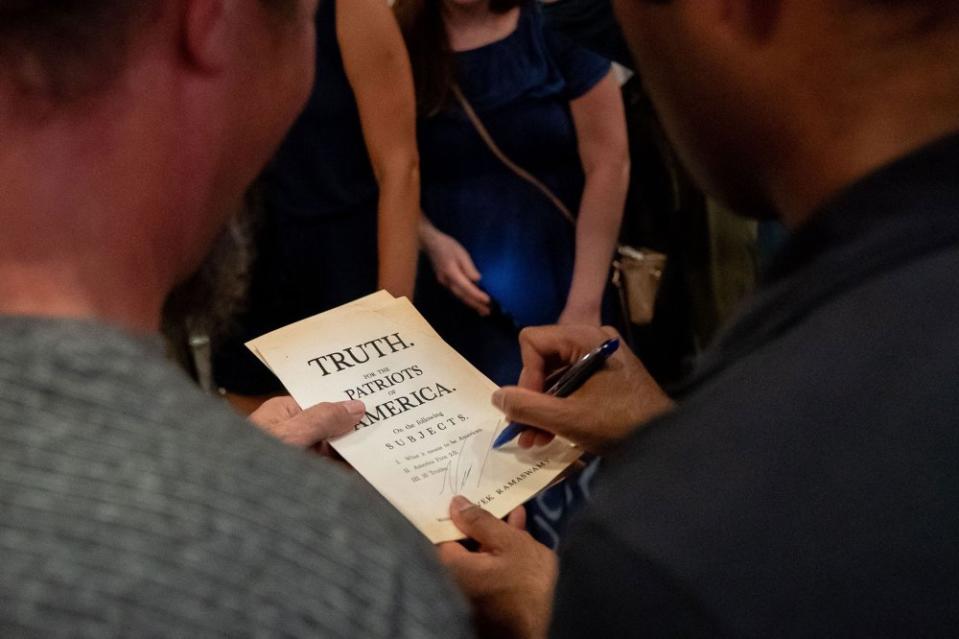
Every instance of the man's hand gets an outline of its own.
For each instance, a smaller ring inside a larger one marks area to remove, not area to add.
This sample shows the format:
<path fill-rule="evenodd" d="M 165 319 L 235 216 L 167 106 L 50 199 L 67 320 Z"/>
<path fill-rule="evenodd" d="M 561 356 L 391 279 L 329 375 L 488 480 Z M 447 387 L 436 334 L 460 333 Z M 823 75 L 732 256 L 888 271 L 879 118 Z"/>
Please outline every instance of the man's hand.
<path fill-rule="evenodd" d="M 330 439 L 347 433 L 361 420 L 365 413 L 365 408 L 362 402 L 357 401 L 336 403 L 322 403 L 303 411 L 291 397 L 279 397 L 268 400 L 249 416 L 250 421 L 267 433 L 289 445 L 304 448 L 318 447 Z"/>
<path fill-rule="evenodd" d="M 548 444 L 556 434 L 563 436 L 591 452 L 601 453 L 651 419 L 670 410 L 674 404 L 631 351 L 625 345 L 608 361 L 606 366 L 570 397 L 563 399 L 548 396 L 542 393 L 545 378 L 555 371 L 573 363 L 608 339 L 621 337 L 614 329 L 579 326 L 528 328 L 521 333 L 520 342 L 524 366 L 518 387 L 505 387 L 493 395 L 493 402 L 510 420 L 533 427 L 520 436 L 519 445 L 524 448 Z"/>
<path fill-rule="evenodd" d="M 453 500 L 450 510 L 452 521 L 465 534 L 480 544 L 479 552 L 471 552 L 455 541 L 438 546 L 441 562 L 450 570 L 461 589 L 472 603 L 477 626 L 481 637 L 537 639 L 546 637 L 552 610 L 552 602 L 558 571 L 558 562 L 554 553 L 534 540 L 525 530 L 525 512 L 521 507 L 510 515 L 507 522 L 502 522 L 461 496 Z"/>

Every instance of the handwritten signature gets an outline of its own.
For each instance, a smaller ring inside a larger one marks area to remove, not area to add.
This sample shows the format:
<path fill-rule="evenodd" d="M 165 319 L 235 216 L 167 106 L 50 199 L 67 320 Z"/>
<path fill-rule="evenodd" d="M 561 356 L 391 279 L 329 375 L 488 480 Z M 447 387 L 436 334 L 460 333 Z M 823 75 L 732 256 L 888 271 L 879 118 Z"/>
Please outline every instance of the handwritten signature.
<path fill-rule="evenodd" d="M 465 448 L 470 439 L 465 439 L 454 459 L 450 460 L 446 467 L 442 485 L 440 491 L 440 495 L 448 494 L 453 495 L 461 493 L 466 487 L 473 472 L 474 461 L 466 462 L 463 461 Z"/>

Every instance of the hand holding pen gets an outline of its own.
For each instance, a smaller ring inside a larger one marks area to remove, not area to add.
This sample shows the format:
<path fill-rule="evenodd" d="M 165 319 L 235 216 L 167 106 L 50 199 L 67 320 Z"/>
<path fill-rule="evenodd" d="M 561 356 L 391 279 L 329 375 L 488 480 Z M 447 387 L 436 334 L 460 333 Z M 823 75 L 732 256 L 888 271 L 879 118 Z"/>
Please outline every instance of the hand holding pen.
<path fill-rule="evenodd" d="M 561 374 L 556 382 L 546 391 L 547 395 L 562 398 L 568 397 L 579 388 L 604 366 L 606 362 L 619 348 L 621 341 L 617 338 L 608 340 L 587 354 Z M 494 442 L 492 448 L 499 449 L 517 437 L 526 429 L 525 425 L 514 422 L 506 426 Z"/>
<path fill-rule="evenodd" d="M 548 374 L 565 364 L 575 364 L 598 345 L 620 337 L 614 330 L 580 326 L 551 326 L 524 330 L 520 337 L 524 367 L 519 387 L 506 387 L 494 393 L 493 402 L 511 421 L 526 425 L 518 443 L 525 448 L 548 443 L 554 434 L 562 436 L 590 452 L 602 453 L 654 417 L 672 408 L 672 401 L 652 378 L 630 349 L 624 346 L 602 359 L 604 363 L 579 382 L 579 390 L 571 390 L 568 398 L 549 395 L 538 389 L 549 387 L 558 393 L 558 384 L 549 385 Z M 572 374 L 572 367 L 565 373 Z"/>

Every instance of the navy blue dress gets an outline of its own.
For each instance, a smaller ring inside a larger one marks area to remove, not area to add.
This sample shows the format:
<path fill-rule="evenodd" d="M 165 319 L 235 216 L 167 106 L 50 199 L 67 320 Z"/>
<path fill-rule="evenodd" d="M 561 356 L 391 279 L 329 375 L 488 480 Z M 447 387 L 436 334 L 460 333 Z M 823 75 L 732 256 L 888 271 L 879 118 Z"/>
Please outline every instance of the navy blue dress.
<path fill-rule="evenodd" d="M 257 236 L 257 259 L 254 268 L 248 310 L 238 320 L 238 328 L 229 340 L 215 349 L 214 372 L 219 385 L 237 394 L 260 395 L 281 391 L 281 383 L 242 345 L 245 341 L 285 325 L 351 301 L 376 290 L 378 266 L 377 251 L 378 187 L 365 144 L 357 104 L 344 68 L 336 33 L 336 0 L 322 1 L 316 20 L 317 33 L 316 78 L 310 100 L 260 180 L 264 210 Z"/>
<path fill-rule="evenodd" d="M 565 305 L 574 267 L 575 229 L 545 196 L 506 168 L 489 150 L 457 104 L 447 110 L 420 123 L 419 132 L 423 186 L 423 210 L 435 227 L 462 243 L 483 275 L 480 285 L 494 300 L 498 310 L 493 318 L 482 319 L 439 285 L 429 267 L 421 269 L 417 300 L 421 310 L 450 343 L 499 385 L 516 383 L 520 369 L 517 333 L 522 327 L 556 322 Z M 609 73 L 611 63 L 545 28 L 539 12 L 533 3 L 523 6 L 516 31 L 504 39 L 477 49 L 455 54 L 459 85 L 499 146 L 511 159 L 550 187 L 574 213 L 579 207 L 585 181 L 569 102 L 584 95 Z"/>

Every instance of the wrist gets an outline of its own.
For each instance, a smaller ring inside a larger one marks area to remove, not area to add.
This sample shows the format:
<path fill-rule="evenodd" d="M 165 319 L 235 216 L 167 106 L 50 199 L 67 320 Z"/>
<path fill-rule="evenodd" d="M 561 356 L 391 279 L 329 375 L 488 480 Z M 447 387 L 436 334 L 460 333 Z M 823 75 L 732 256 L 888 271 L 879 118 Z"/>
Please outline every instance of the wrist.
<path fill-rule="evenodd" d="M 415 286 L 414 282 L 415 278 L 415 271 L 410 273 L 409 277 L 396 277 L 395 271 L 380 273 L 378 280 L 378 290 L 385 290 L 395 297 L 405 297 L 412 299 Z"/>
<path fill-rule="evenodd" d="M 577 318 L 598 318 L 601 314 L 601 307 L 602 309 L 601 299 L 592 300 L 576 299 L 570 298 L 567 302 L 562 313 L 563 316 Z"/>
<path fill-rule="evenodd" d="M 564 309 L 567 312 L 582 314 L 598 313 L 601 309 L 602 304 L 600 300 L 594 301 L 575 301 L 577 302 L 568 301 Z"/>
<path fill-rule="evenodd" d="M 574 278 L 570 291 L 567 297 L 565 308 L 570 311 L 575 312 L 598 312 L 602 306 L 603 297 L 605 290 L 605 281 L 598 285 L 592 284 L 586 284 Z"/>
<path fill-rule="evenodd" d="M 420 243 L 423 248 L 429 248 L 430 245 L 434 243 L 439 232 L 425 217 L 422 217 L 418 225 L 418 235 Z"/>

